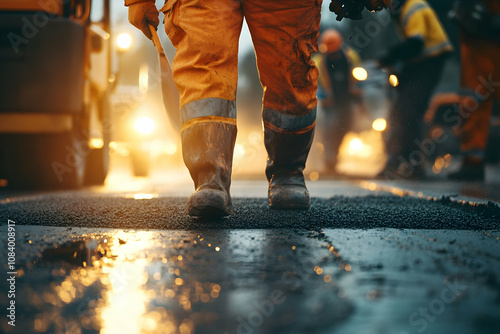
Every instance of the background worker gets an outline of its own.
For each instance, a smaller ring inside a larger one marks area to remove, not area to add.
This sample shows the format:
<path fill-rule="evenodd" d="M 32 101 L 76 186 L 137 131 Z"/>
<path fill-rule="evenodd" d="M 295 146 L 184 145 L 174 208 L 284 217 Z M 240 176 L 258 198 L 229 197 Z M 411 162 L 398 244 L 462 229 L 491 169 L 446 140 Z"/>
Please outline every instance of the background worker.
<path fill-rule="evenodd" d="M 322 142 L 324 146 L 325 172 L 331 174 L 335 174 L 338 151 L 343 138 L 351 126 L 353 115 L 353 102 L 355 98 L 360 98 L 361 92 L 355 86 L 352 69 L 360 65 L 360 57 L 355 51 L 344 45 L 342 36 L 337 30 L 331 29 L 327 29 L 321 34 L 319 50 L 322 52 L 317 54 L 313 58 L 319 70 L 318 87 L 318 98 L 324 118 L 320 129 L 322 137 Z"/>
<path fill-rule="evenodd" d="M 484 154 L 487 142 L 494 99 L 500 107 L 500 0 L 462 0 L 455 2 L 452 19 L 459 26 L 461 53 L 461 85 L 467 96 L 461 100 L 460 116 L 462 120 L 460 130 L 461 151 L 463 156 L 460 168 L 457 172 L 449 175 L 451 179 L 460 180 L 479 181 L 484 180 L 485 175 Z"/>
<path fill-rule="evenodd" d="M 441 77 L 447 56 L 452 52 L 452 46 L 435 12 L 425 0 L 401 0 L 392 4 L 391 11 L 403 41 L 392 47 L 386 55 L 379 60 L 379 64 L 383 67 L 395 69 L 399 67 L 398 74 L 399 84 L 397 88 L 397 97 L 388 117 L 388 136 L 386 140 L 386 148 L 388 155 L 388 160 L 386 166 L 379 176 L 384 177 L 391 177 L 418 178 L 423 176 L 426 160 L 421 158 L 424 154 L 420 151 L 419 144 L 422 139 L 423 116 L 426 110 L 432 93 Z"/>

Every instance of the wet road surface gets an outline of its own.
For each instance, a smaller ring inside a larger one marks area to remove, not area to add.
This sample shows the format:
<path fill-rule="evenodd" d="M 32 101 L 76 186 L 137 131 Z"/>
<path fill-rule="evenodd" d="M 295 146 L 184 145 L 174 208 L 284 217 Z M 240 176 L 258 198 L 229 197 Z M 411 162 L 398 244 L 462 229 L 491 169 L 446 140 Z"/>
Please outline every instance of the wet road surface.
<path fill-rule="evenodd" d="M 475 199 L 440 188 L 368 182 L 328 181 L 311 184 L 312 208 L 306 212 L 268 210 L 265 198 L 265 183 L 244 181 L 234 183 L 235 216 L 217 221 L 207 221 L 186 217 L 184 205 L 191 187 L 166 188 L 147 186 L 130 191 L 113 191 L 98 189 L 70 192 L 1 194 L 1 229 L 7 231 L 7 219 L 15 220 L 16 240 L 15 287 L 16 327 L 9 326 L 2 318 L 0 331 L 8 333 L 393 333 L 497 333 L 500 323 L 500 217 L 498 205 L 485 198 Z M 0 305 L 8 305 L 8 280 L 0 282 Z M 7 260 L 7 233 L 2 233 L 0 256 Z"/>

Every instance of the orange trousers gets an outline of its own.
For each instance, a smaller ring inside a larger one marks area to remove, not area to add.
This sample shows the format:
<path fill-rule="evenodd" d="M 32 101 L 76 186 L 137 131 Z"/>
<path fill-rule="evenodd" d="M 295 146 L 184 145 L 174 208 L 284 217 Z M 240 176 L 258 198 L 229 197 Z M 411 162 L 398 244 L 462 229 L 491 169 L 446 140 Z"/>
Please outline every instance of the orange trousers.
<path fill-rule="evenodd" d="M 492 109 L 495 99 L 500 107 L 500 42 L 498 41 L 469 37 L 461 34 L 461 83 L 462 87 L 469 91 L 470 98 L 466 100 L 461 109 L 462 117 L 463 121 L 461 131 L 461 150 L 467 155 L 477 156 L 482 158 L 488 139 Z M 494 15 L 500 15 L 500 2 L 493 0 L 485 0 L 488 12 Z"/>
<path fill-rule="evenodd" d="M 463 106 L 461 111 L 463 120 L 461 132 L 461 150 L 467 155 L 482 157 L 488 139 L 493 102 L 496 99 L 500 106 L 500 44 L 489 41 L 481 40 L 462 40 L 461 50 L 462 64 L 462 87 L 466 88 L 470 93 L 471 97 L 467 99 Z"/>
<path fill-rule="evenodd" d="M 172 63 L 172 68 L 175 82 L 180 94 L 181 116 L 184 129 L 203 122 L 217 122 L 231 124 L 236 124 L 236 112 L 235 103 L 237 84 L 238 45 L 243 19 L 247 21 L 255 49 L 260 80 L 264 89 L 263 104 L 263 122 L 266 127 L 279 133 L 305 133 L 315 126 L 316 112 L 316 95 L 318 71 L 311 57 L 317 50 L 320 20 L 321 0 L 283 0 L 277 1 L 263 0 L 168 0 L 161 10 L 165 15 L 165 30 L 177 51 Z"/>

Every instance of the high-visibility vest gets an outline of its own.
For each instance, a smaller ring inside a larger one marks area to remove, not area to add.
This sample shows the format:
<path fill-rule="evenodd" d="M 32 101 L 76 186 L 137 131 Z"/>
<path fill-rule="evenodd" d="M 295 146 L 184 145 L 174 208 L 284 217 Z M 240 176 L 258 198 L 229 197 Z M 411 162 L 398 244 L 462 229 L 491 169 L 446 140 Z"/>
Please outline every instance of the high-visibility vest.
<path fill-rule="evenodd" d="M 420 58 L 434 57 L 446 52 L 451 52 L 453 48 L 445 31 L 437 15 L 427 2 L 424 0 L 407 0 L 401 9 L 401 13 L 399 17 L 399 28 L 404 38 L 421 38 L 424 43 L 424 48 L 422 56 Z"/>

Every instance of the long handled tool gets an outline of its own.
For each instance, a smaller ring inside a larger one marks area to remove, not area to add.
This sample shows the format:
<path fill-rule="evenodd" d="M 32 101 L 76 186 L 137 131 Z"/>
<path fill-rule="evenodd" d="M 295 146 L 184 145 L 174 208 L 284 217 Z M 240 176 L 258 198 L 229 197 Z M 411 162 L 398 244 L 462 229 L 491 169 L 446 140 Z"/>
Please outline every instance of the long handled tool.
<path fill-rule="evenodd" d="M 153 37 L 153 42 L 158 53 L 160 65 L 160 72 L 163 100 L 167 115 L 173 127 L 180 132 L 181 126 L 179 103 L 179 93 L 174 82 L 172 70 L 169 62 L 157 33 L 153 26 L 149 25 L 149 27 Z"/>

